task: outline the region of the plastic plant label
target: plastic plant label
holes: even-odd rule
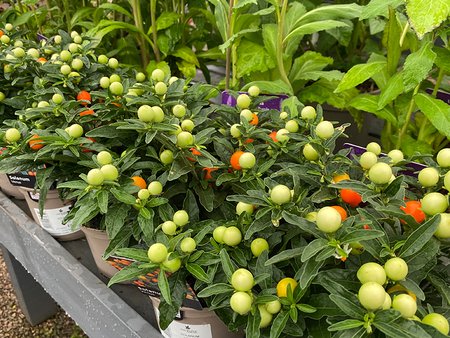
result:
[[[164,338],[213,338],[211,329],[211,325],[207,324],[193,324],[183,323],[175,320],[164,330],[160,330]],[[155,311],[158,319],[159,317],[159,313],[158,309],[154,309],[157,311]]]
[[[33,208],[33,210],[38,217],[40,222],[39,222],[42,227],[48,232],[52,235],[57,236],[66,235],[74,232],[69,221],[67,224],[62,224],[62,221],[69,211],[71,207],[69,206],[63,206],[63,207],[52,209],[44,209],[42,218],[40,217],[39,208]]]

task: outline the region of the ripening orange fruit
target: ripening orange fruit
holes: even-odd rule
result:
[[[35,150],[39,150],[40,149],[44,146],[42,139],[39,139],[39,135],[35,134],[31,137],[31,138],[29,142],[28,143],[31,149]]]
[[[252,116],[252,120],[250,121],[250,125],[254,125],[254,126],[258,125],[259,119],[257,114],[253,113]]]
[[[79,102],[80,100],[82,105],[87,106],[90,102],[91,104],[91,97],[90,93],[84,90],[83,90],[79,92],[77,96],[77,99]]]
[[[362,202],[362,198],[360,194],[350,189],[341,189],[340,194],[341,197],[343,201],[352,207],[356,207]]]
[[[340,215],[342,220],[342,222],[346,220],[348,216],[346,211],[343,207],[336,205],[330,207],[334,208]]]
[[[240,165],[239,164],[239,159],[244,152],[240,150],[238,150],[234,152],[230,158],[230,163],[231,167],[235,170],[240,170],[242,169]]]
[[[142,177],[138,176],[132,176],[133,184],[141,189],[145,189],[147,188],[147,184],[145,180]]]

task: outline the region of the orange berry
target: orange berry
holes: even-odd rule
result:
[[[35,135],[37,134],[33,135],[28,143],[31,149],[35,150],[39,150],[40,149],[44,146],[42,139],[39,139],[39,135]]]
[[[276,137],[277,131],[272,131],[269,135],[269,136],[274,142],[278,142],[277,138]]]
[[[132,176],[133,184],[141,189],[145,189],[147,188],[147,184],[145,180],[141,177],[137,176]]]
[[[240,150],[239,150],[235,152],[231,155],[230,162],[231,167],[235,170],[241,170],[241,166],[239,164],[239,159],[244,152]]]
[[[213,179],[212,175],[210,174],[213,172],[218,170],[220,168],[214,167],[206,167],[202,169],[205,173],[204,174],[204,179],[207,180]]]
[[[343,207],[336,205],[330,207],[334,208],[337,212],[338,211],[341,217],[342,221],[342,222],[346,220],[348,216],[346,211]]]
[[[250,121],[250,125],[254,125],[254,126],[258,125],[259,119],[257,114],[253,113],[252,116],[252,120]]]
[[[36,61],[41,63],[42,64],[47,62],[47,59],[43,57],[39,57]]]
[[[348,174],[344,173],[342,174],[338,174],[333,176],[333,182],[336,183],[337,183],[344,180],[349,180],[350,178]]]
[[[340,192],[341,199],[346,203],[352,207],[356,207],[362,202],[362,198],[360,194],[350,189],[342,189]]]
[[[83,90],[78,93],[77,98],[78,101],[83,101],[80,103],[84,106],[87,106],[89,102],[90,103],[91,103],[91,97],[90,93],[84,90]],[[86,102],[87,100],[88,102]]]

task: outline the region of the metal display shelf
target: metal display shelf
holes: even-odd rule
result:
[[[55,302],[61,306],[85,332],[91,338],[141,337],[150,338],[163,338],[156,328],[156,321],[150,300],[133,285],[115,285],[109,289],[105,284],[106,279],[97,272],[85,239],[67,242],[58,242],[30,218],[19,206],[20,202],[13,201],[0,192],[0,243],[3,249],[5,260],[21,307],[31,324],[36,324],[53,315],[57,309]]]

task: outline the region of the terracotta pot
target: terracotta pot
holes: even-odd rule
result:
[[[214,312],[207,309],[200,310],[184,307],[180,308],[181,319],[175,319],[166,330],[160,330],[162,334],[165,338],[193,337],[204,338],[244,338],[244,332],[230,332],[227,327]],[[158,309],[160,301],[158,297],[149,296],[152,302],[157,320],[159,326],[159,311]]]
[[[13,197],[17,199],[24,199],[24,197],[17,186],[12,185],[6,174],[0,174],[0,187],[3,192],[7,195]]]
[[[84,233],[88,242],[88,244],[99,272],[105,276],[110,278],[118,272],[118,270],[105,261],[103,260],[102,256],[109,244],[109,240],[106,231],[85,227],[80,228]]]
[[[33,218],[39,225],[51,235],[61,241],[68,241],[78,239],[84,237],[83,232],[79,229],[72,229],[70,222],[66,224],[62,224],[62,221],[71,208],[71,202],[67,201],[62,201],[57,190],[49,190],[47,194],[44,208],[43,217],[41,218],[39,211],[39,192],[37,192],[33,189],[20,187],[20,191],[25,198]]]

